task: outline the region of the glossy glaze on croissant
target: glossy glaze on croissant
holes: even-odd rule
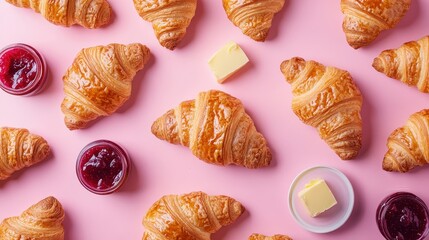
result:
[[[278,234],[271,236],[267,236],[260,234],[252,234],[249,238],[248,240],[294,240],[288,236],[284,235],[280,235]]]
[[[292,103],[292,108],[295,114],[305,123],[318,129],[319,134],[337,154],[343,160],[355,158],[361,148],[362,128],[361,112],[362,100],[361,93],[353,81],[351,75],[346,71],[333,67],[327,67],[315,61],[306,61],[301,58],[296,57],[285,61],[281,64],[281,70],[287,82],[291,84],[293,96]]]
[[[0,239],[3,240],[64,240],[64,229],[62,224],[65,214],[60,202],[55,197],[48,197],[33,205],[22,213],[20,216],[12,217],[3,220],[0,226]]]
[[[65,1],[55,0],[5,0],[8,2],[18,7],[31,8],[35,11],[42,14],[42,16],[52,23],[59,25],[68,27],[75,24],[78,24],[86,28],[97,28],[109,23],[111,15],[111,9],[109,3],[105,0],[69,0]]]
[[[281,10],[284,6],[285,0],[222,0],[224,9],[229,19],[233,24],[241,29],[244,34],[250,37],[256,41],[265,41],[271,27],[273,18],[275,14]]]
[[[31,133],[26,129],[4,127],[0,129],[0,180],[4,180],[10,177],[15,172],[35,164],[47,158],[50,152],[50,148],[46,140],[39,136]]]
[[[88,122],[92,121],[101,116],[107,116],[112,114],[127,101],[131,94],[132,82],[136,72],[142,69],[150,56],[150,51],[146,46],[137,43],[127,45],[119,44],[110,44],[106,46],[99,46],[82,49],[78,54],[70,68],[67,71],[63,78],[65,97],[61,105],[62,112],[65,114],[65,124],[70,130],[84,128]]]
[[[221,227],[233,223],[245,210],[243,206],[237,201],[230,197],[221,195],[210,196],[202,192],[193,192],[188,194],[178,195],[168,195],[164,196],[153,204],[143,219],[143,223],[145,230],[143,240],[161,240],[180,239],[184,240],[197,239],[210,239],[210,235],[218,231]]]
[[[394,130],[388,138],[387,143],[388,150],[383,159],[382,168],[387,171],[402,172],[407,172],[416,167],[425,165],[429,163],[429,109],[426,109],[411,115],[404,126]]]
[[[134,2],[135,8],[140,16],[145,20],[151,22],[157,38],[160,44],[167,49],[174,50],[179,43],[183,38],[190,23],[195,14],[197,4],[197,0],[133,0]]]
[[[411,4],[411,0],[341,0],[341,9],[344,15],[343,25],[342,25],[347,41],[351,47],[356,49],[368,45],[377,38],[381,31],[391,29],[395,27],[407,12]]]
[[[245,110],[240,100],[226,93],[216,90],[212,90],[207,92],[201,92],[195,100],[185,101],[175,108],[170,110],[154,122],[151,129],[153,134],[160,139],[176,144],[181,144],[190,148],[193,154],[205,162],[218,165],[226,165],[233,164],[250,168],[256,168],[268,166],[271,160],[271,152],[264,137],[257,131],[252,120]]]
[[[388,77],[396,79],[410,86],[415,86],[422,92],[429,93],[429,36],[425,36],[417,41],[411,41],[404,44],[397,49],[384,50],[379,56],[375,58],[372,66],[378,71],[388,76]]]

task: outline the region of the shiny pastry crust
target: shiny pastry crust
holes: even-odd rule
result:
[[[0,239],[5,240],[64,240],[64,229],[62,225],[65,215],[64,211],[59,201],[53,197],[47,197],[24,211],[20,216],[7,218],[0,225]]]
[[[134,2],[135,8],[140,16],[145,20],[152,23],[153,29],[160,44],[170,50],[174,50],[179,43],[183,38],[190,23],[195,14],[197,4],[197,0],[133,0]]]
[[[194,239],[210,239],[210,235],[218,231],[221,227],[233,223],[245,210],[243,206],[237,201],[227,196],[217,195],[219,196],[210,196],[202,192],[192,192],[192,193],[180,195],[168,195],[164,196],[153,204],[143,219],[143,223],[145,230],[143,240],[156,240],[179,239],[187,240]]]
[[[226,13],[229,19],[233,24],[241,29],[243,33],[248,36],[257,41],[265,41],[271,27],[273,18],[275,14],[281,10],[284,6],[285,0],[223,0],[223,6]]]
[[[407,172],[416,167],[425,165],[429,163],[429,109],[426,109],[411,115],[404,126],[394,130],[388,138],[387,143],[388,150],[383,159],[382,168],[387,171],[402,172]]]
[[[343,26],[343,30],[345,33],[348,44],[356,49],[370,44],[379,35],[381,31],[393,28],[395,27],[407,12],[411,4],[411,0],[341,0],[341,9],[344,15]]]
[[[113,114],[129,98],[131,93],[132,81],[137,71],[141,70],[150,57],[150,53],[148,48],[141,44],[135,43],[130,45],[114,44],[110,44],[106,46],[98,46],[84,49],[79,52],[70,68],[67,71],[63,78],[65,97],[61,105],[61,109],[65,115],[65,123],[68,128],[72,130],[86,127],[87,123],[101,116],[107,116]]]
[[[226,165],[233,164],[250,168],[256,168],[268,166],[271,160],[271,152],[264,137],[257,131],[252,120],[245,111],[241,101],[234,97],[223,92],[215,90],[212,90],[207,92],[203,92],[198,95],[197,99],[183,102],[177,107],[169,111],[155,121],[152,126],[152,133],[160,139],[168,141],[175,144],[181,144],[190,148],[193,154],[205,162],[218,165]]]
[[[252,234],[249,238],[248,240],[294,240],[288,236],[284,235],[277,235],[279,234],[272,236],[267,236],[260,234]]]
[[[47,20],[54,24],[68,27],[75,24],[78,24],[86,28],[98,28],[110,22],[111,10],[109,3],[105,0],[69,0],[65,1],[55,0],[5,0],[8,2],[18,7],[31,8],[37,12],[42,14]]]
[[[429,36],[426,36],[416,41],[412,41],[405,43],[397,49],[384,50],[379,56],[375,58],[372,66],[378,71],[383,73],[389,77],[396,79],[410,86],[415,86],[422,92],[429,93]]]
[[[0,129],[0,180],[4,180],[10,177],[15,172],[35,164],[47,158],[50,152],[50,148],[46,140],[39,136],[31,133],[26,129],[4,127]]]
[[[293,96],[292,103],[292,108],[295,114],[306,124],[317,128],[320,135],[336,153],[343,160],[355,158],[361,148],[362,128],[362,123],[360,114],[362,103],[362,97],[359,90],[353,81],[351,75],[346,71],[333,67],[326,67],[319,63],[314,61],[306,61],[301,58],[295,57],[282,63],[280,68],[287,82],[291,84]]]

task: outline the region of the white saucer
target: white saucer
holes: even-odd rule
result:
[[[288,195],[289,208],[294,218],[300,226],[309,231],[317,233],[325,233],[333,231],[342,226],[347,220],[351,214],[354,204],[354,193],[352,185],[346,176],[338,170],[334,168],[323,166],[317,166],[305,170],[298,175],[291,184]],[[298,196],[299,191],[301,191],[309,181],[317,178],[321,178],[325,180],[337,200],[337,204],[333,207],[325,212],[314,218],[310,217]]]

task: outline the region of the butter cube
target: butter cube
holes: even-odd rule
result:
[[[246,64],[249,60],[244,52],[236,42],[230,41],[213,55],[208,62],[209,65],[216,78],[216,80],[220,83],[224,82],[226,79],[236,72]]]
[[[314,179],[305,185],[305,188],[298,193],[298,195],[311,217],[315,217],[336,205],[337,202],[329,187],[323,179]]]

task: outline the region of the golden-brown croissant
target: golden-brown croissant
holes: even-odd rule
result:
[[[344,15],[344,18],[342,26],[346,36],[347,41],[351,47],[356,49],[368,45],[377,38],[381,31],[391,29],[395,27],[407,12],[411,4],[411,0],[341,0],[341,9]]]
[[[210,196],[202,192],[193,192],[188,194],[178,195],[166,195],[154,203],[148,211],[143,220],[143,224],[146,230],[143,236],[143,240],[157,240],[180,239],[186,240],[191,239],[210,239],[210,235],[218,231],[221,227],[233,223],[245,210],[243,206],[237,201],[230,197],[221,195]]]
[[[379,56],[375,58],[372,66],[378,71],[383,73],[389,77],[399,80],[410,86],[415,86],[422,92],[429,93],[429,36],[426,36],[416,41],[407,42],[397,49],[384,50]]]
[[[248,36],[257,41],[265,41],[271,27],[273,18],[275,14],[281,10],[284,6],[285,0],[223,0],[223,6],[226,13],[229,19],[233,24],[241,29],[243,33]]]
[[[181,144],[190,148],[193,154],[205,162],[218,165],[226,165],[233,164],[243,166],[249,168],[256,168],[268,166],[271,160],[271,152],[264,137],[257,131],[252,120],[246,112],[240,100],[230,95],[220,91],[214,90],[199,93],[196,99],[182,102],[178,107],[170,110],[154,122],[151,129],[153,134],[160,139],[176,144]]]
[[[52,0],[5,0],[8,2],[18,7],[31,8],[39,13],[49,21],[54,24],[68,27],[75,24],[78,24],[86,28],[97,28],[110,22],[111,10],[109,3],[105,0],[70,0],[66,1]]]
[[[429,163],[429,109],[426,109],[411,115],[404,126],[396,129],[392,132],[388,138],[387,143],[388,150],[383,159],[382,168],[387,171],[403,172],[407,172],[415,167],[424,165]]]
[[[288,236],[284,235],[281,235],[277,234],[273,236],[267,236],[260,234],[252,234],[249,238],[248,240],[294,240]]]
[[[55,197],[48,197],[33,205],[22,213],[20,216],[12,217],[3,220],[0,226],[0,239],[3,240],[64,240],[64,229],[62,224],[65,214],[60,202]]]
[[[110,44],[106,46],[99,46],[82,49],[78,54],[70,68],[68,69],[63,78],[65,97],[61,105],[61,109],[65,115],[65,123],[68,128],[72,130],[86,127],[87,123],[101,116],[107,116],[113,114],[130,97],[132,85],[132,81],[137,71],[141,70],[150,57],[150,50],[145,46],[138,43],[128,45],[116,44]]]
[[[362,123],[360,114],[362,103],[362,97],[359,90],[353,81],[351,75],[346,71],[333,67],[327,67],[315,61],[306,61],[301,58],[295,57],[282,63],[280,68],[287,82],[291,84],[293,96],[292,104],[292,108],[294,112],[304,123],[317,128],[320,135],[336,153],[342,160],[355,158],[361,148],[362,128]]]
[[[4,127],[0,129],[0,180],[4,180],[10,177],[15,172],[35,164],[45,159],[50,154],[50,148],[46,140],[39,136],[31,133],[26,129]]]
[[[145,20],[151,22],[157,38],[160,44],[170,50],[174,50],[175,48],[183,38],[190,23],[195,14],[197,4],[197,0],[133,0],[136,9],[139,15]]]

